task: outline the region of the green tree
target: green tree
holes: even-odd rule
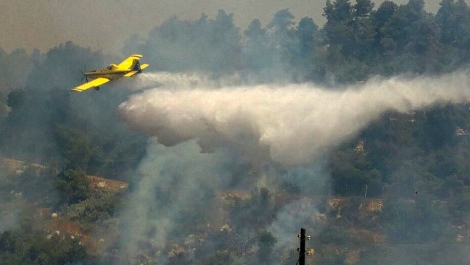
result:
[[[374,3],[373,3],[369,0],[356,0],[356,4],[353,6],[353,10],[354,16],[356,20],[361,19],[368,18],[374,7]]]
[[[270,60],[268,48],[268,44],[266,38],[266,30],[263,28],[259,19],[254,19],[247,28],[244,32],[245,41],[243,47],[243,60],[249,72],[254,71],[258,76],[264,68],[269,67],[271,63]]]
[[[151,65],[158,65],[160,70],[176,72],[181,71],[203,72],[217,76],[231,73],[239,68],[241,48],[241,37],[239,29],[235,25],[233,19],[233,14],[228,14],[223,10],[219,10],[215,19],[209,19],[206,14],[201,14],[200,18],[194,21],[183,21],[173,17],[165,21],[159,26],[155,27],[149,34],[148,40],[139,48],[144,53],[149,55],[148,59]]]
[[[265,264],[271,264],[273,255],[273,250],[274,246],[277,241],[277,239],[269,232],[265,230],[261,230],[263,231],[258,232],[258,245],[259,249],[258,254],[258,259],[260,263]]]
[[[399,197],[389,197],[385,202],[383,212],[381,216],[381,221],[384,225],[387,236],[391,242],[414,243],[418,243],[442,241],[448,241],[453,235],[449,225],[450,215],[444,202],[433,200],[431,195],[425,192],[421,191],[416,196],[414,200],[408,199],[402,199]]]
[[[470,47],[470,9],[464,0],[444,0],[440,2],[440,7],[435,17],[435,20],[440,29],[440,37],[439,39],[442,44],[446,46],[446,53],[447,61],[451,64],[455,64],[455,68],[463,64],[466,64],[470,58],[470,54],[468,51],[468,47]]]
[[[363,196],[374,197],[382,195],[382,174],[376,169],[372,167],[374,166],[366,153],[359,152],[355,150],[339,150],[333,154],[330,161],[330,165],[332,185],[335,194],[343,196]]]
[[[381,29],[383,38],[391,38],[397,44],[397,48],[399,53],[406,51],[410,44],[415,38],[420,36],[419,31],[420,29],[429,17],[429,15],[424,9],[424,0],[410,0],[408,4],[399,6],[387,22]],[[390,4],[386,6],[390,9]]]
[[[89,186],[84,172],[79,168],[69,168],[64,170],[58,174],[55,180],[55,186],[60,195],[60,203],[75,204],[85,200],[88,196]]]
[[[440,33],[440,40],[443,44],[450,45],[463,48],[469,39],[470,23],[470,12],[469,8],[467,4],[464,0],[444,0],[440,2],[440,7],[436,15],[435,19],[441,30]]]
[[[323,17],[324,16],[326,17],[327,21],[323,29],[325,32],[328,39],[329,44],[335,46],[339,46],[346,49],[345,45],[350,43],[353,40],[354,36],[353,30],[350,26],[353,19],[353,10],[349,0],[336,0],[333,4],[328,0],[324,9]]]
[[[41,231],[35,231],[31,233],[24,233],[20,231],[7,231],[0,234],[0,264],[10,265],[11,264],[30,264],[34,265],[55,264],[72,264],[76,263],[85,264],[93,264],[93,259],[89,258],[85,250],[85,247],[80,243],[78,239],[71,239],[68,235],[62,236],[55,234],[48,235]]]
[[[303,17],[299,22],[296,29],[296,37],[299,41],[299,45],[298,52],[293,65],[297,65],[298,70],[301,80],[302,81],[308,78],[311,78],[312,73],[315,63],[314,58],[316,46],[319,45],[317,39],[318,31],[318,27],[311,18]]]
[[[299,40],[296,38],[294,16],[288,9],[284,9],[275,13],[273,18],[266,28],[266,40],[268,41],[268,45],[271,67],[278,68],[276,74],[280,75],[285,71],[289,73],[293,71],[288,70],[290,67],[295,65],[298,61],[297,59],[299,54]]]

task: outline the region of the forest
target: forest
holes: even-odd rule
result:
[[[332,148],[316,162],[286,169],[274,162],[257,169],[253,162],[236,159],[236,151],[227,150],[211,155],[200,154],[193,142],[183,143],[173,147],[164,147],[143,132],[131,129],[124,123],[116,109],[137,91],[130,89],[103,89],[76,94],[69,91],[80,81],[82,70],[101,67],[134,53],[143,53],[149,72],[163,72],[175,76],[198,76],[217,81],[236,78],[239,85],[314,83],[333,91],[361,84],[371,79],[438,77],[468,70],[470,65],[470,8],[464,0],[442,0],[437,14],[426,12],[424,0],[411,0],[402,6],[386,0],[376,7],[370,0],[327,0],[323,12],[326,22],[320,26],[310,17],[295,18],[288,9],[279,10],[265,26],[256,18],[244,30],[235,25],[232,14],[220,9],[213,19],[204,14],[195,20],[184,20],[174,17],[153,28],[146,39],[131,38],[125,43],[121,57],[79,46],[70,41],[44,52],[19,49],[9,52],[0,49],[0,228],[0,264],[297,264],[298,232],[302,226],[312,238],[306,244],[316,252],[307,258],[307,264],[341,265],[406,264],[465,264],[470,261],[470,145],[470,103],[437,103],[406,113],[386,111],[356,134]],[[262,182],[272,176],[275,181]]]

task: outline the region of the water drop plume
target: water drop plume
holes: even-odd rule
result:
[[[146,90],[133,96],[119,106],[120,117],[132,128],[156,137],[161,145],[170,146],[195,138],[202,150],[208,152],[219,146],[228,146],[236,148],[248,159],[255,161],[274,161],[286,166],[293,166],[311,163],[321,154],[355,135],[373,120],[379,118],[382,113],[392,110],[404,113],[440,103],[455,103],[466,102],[470,99],[469,73],[464,71],[442,76],[410,79],[399,77],[388,79],[373,79],[362,84],[339,89],[327,89],[311,84],[294,84],[281,86],[269,85],[214,87],[210,82],[206,85],[201,80],[196,87],[190,87],[184,82],[170,84],[159,88]]]

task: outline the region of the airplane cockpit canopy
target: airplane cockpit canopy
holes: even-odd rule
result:
[[[113,64],[111,64],[105,69],[110,70],[112,70],[117,68],[117,65]]]

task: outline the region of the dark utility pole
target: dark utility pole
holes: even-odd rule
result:
[[[303,228],[301,228],[300,233],[300,240],[299,257],[299,265],[305,265],[306,247],[306,230]]]

